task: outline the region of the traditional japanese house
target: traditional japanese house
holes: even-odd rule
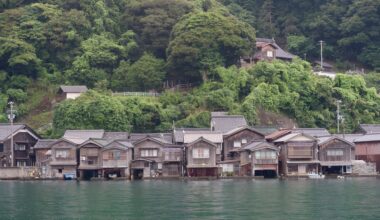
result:
[[[211,131],[215,131],[223,133],[226,133],[236,128],[248,125],[243,115],[226,115],[226,113],[222,112],[212,112],[211,120],[210,125],[211,123]]]
[[[36,161],[35,166],[36,166],[40,169],[41,177],[46,178],[48,178],[52,176],[50,164],[51,159],[52,161],[51,154],[51,145],[57,141],[57,139],[39,139],[35,145],[34,148],[35,153],[36,157]]]
[[[375,163],[376,165],[376,170],[379,171],[380,169],[380,133],[374,133],[370,134],[366,134],[357,138],[352,141],[355,143],[356,147],[355,153],[356,155],[356,159],[361,160],[363,160],[367,162]]]
[[[102,176],[106,178],[117,177],[123,177],[130,178],[130,171],[129,166],[132,160],[132,151],[133,147],[132,143],[126,140],[115,140],[108,143],[103,143],[105,144],[100,153],[102,162],[101,164],[102,172]]]
[[[77,178],[77,164],[78,166],[77,157],[77,144],[71,141],[64,138],[58,139],[58,140],[49,146],[51,146],[51,160],[49,164],[51,169],[51,177],[56,178],[66,178],[70,179]]]
[[[96,140],[90,139],[89,140],[78,146],[79,152],[79,164],[78,168],[79,172],[79,176],[81,179],[90,180],[91,178],[102,177],[102,167],[100,157],[100,153],[103,146],[102,144],[97,142]]]
[[[318,173],[319,171],[318,149],[317,144],[317,139],[311,136],[301,133],[290,133],[274,141],[275,145],[280,148],[279,165],[280,169],[284,175],[289,176],[293,175],[298,176],[306,175],[311,172]]]
[[[320,137],[318,142],[319,148],[319,158],[321,167],[324,174],[339,174],[352,173],[352,162],[355,158],[355,145],[352,143],[342,138],[335,136],[328,136],[326,137]]]
[[[163,168],[162,173],[163,177],[176,177],[183,176],[184,172],[184,165],[183,161],[184,157],[184,149],[183,145],[176,145],[172,144],[174,145],[166,145],[163,149],[164,158],[163,159]]]
[[[191,142],[186,144],[186,149],[187,175],[190,177],[218,177],[218,167],[216,163],[216,153],[218,146],[211,141],[203,137],[201,137]]]
[[[64,100],[67,99],[75,99],[81,95],[81,94],[86,92],[88,89],[87,87],[83,85],[79,85],[69,86],[61,85],[58,91],[58,101]]]
[[[240,175],[245,176],[255,176],[272,177],[277,177],[278,173],[278,160],[279,152],[279,148],[270,143],[264,140],[255,140],[245,145],[240,149],[241,153],[240,156],[241,164],[241,171]]]
[[[12,124],[14,125],[6,124],[0,124],[0,166],[5,167],[12,166],[12,159],[13,159],[13,166],[33,166],[35,162],[35,156],[33,148],[36,143],[40,138],[32,129],[27,126],[23,124]],[[12,156],[12,151],[11,138],[13,135],[13,151],[14,159]]]
[[[184,134],[188,132],[197,132],[199,133],[206,132],[210,131],[210,128],[174,128],[173,131],[173,143],[181,145],[182,144],[184,144]]]
[[[163,139],[148,136],[144,138],[137,141],[133,142],[134,147],[133,154],[133,159],[131,163],[131,175],[133,179],[137,179],[162,176],[163,163],[164,155],[163,150],[166,145],[171,145],[171,143],[166,141]]]
[[[197,140],[202,137],[210,141],[216,145],[217,146],[216,151],[216,163],[221,162],[222,155],[223,137],[223,133],[218,131],[188,131],[184,133],[184,143],[185,145],[193,142]]]
[[[240,152],[241,147],[255,140],[264,140],[265,138],[264,134],[248,126],[243,126],[231,130],[227,132],[223,135],[222,161],[218,162],[219,166],[222,167],[222,174],[226,175],[239,175],[240,171]]]

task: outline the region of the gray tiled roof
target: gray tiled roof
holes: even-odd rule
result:
[[[363,136],[363,134],[337,134],[335,135],[346,140],[350,142],[354,143],[354,140],[359,138]]]
[[[355,143],[364,142],[380,141],[380,133],[375,133],[377,134],[367,134],[359,137],[355,139],[354,140]]]
[[[210,131],[210,128],[175,128],[175,130],[173,132],[174,138],[174,142],[179,143],[183,143],[184,141],[184,133],[191,131]]]
[[[21,124],[13,124],[13,125],[12,129],[10,124],[0,124],[0,141],[3,141],[8,138],[11,134],[13,129],[13,133],[20,129],[26,128],[25,127],[25,125]]]
[[[149,136],[150,137],[159,138],[165,140],[165,142],[172,142],[172,134],[170,133],[130,133],[129,138],[129,140],[133,142],[136,141],[140,140]]]
[[[252,128],[259,131],[260,132],[266,135],[268,135],[279,130],[277,127],[269,126],[253,126]]]
[[[275,41],[276,40],[264,38],[256,38],[256,42],[263,42],[270,43],[276,47],[276,58],[285,59],[292,59],[296,56],[292,54],[283,50]]]
[[[39,139],[35,145],[34,144],[34,149],[45,149],[50,148],[50,145],[57,141],[57,139]]]
[[[104,132],[103,138],[106,139],[115,140],[120,139],[124,139],[124,140],[128,139],[129,135],[129,133],[127,132]]]
[[[245,150],[250,150],[252,151],[264,148],[265,147],[273,148],[274,149],[278,150],[278,148],[271,144],[266,141],[254,141],[250,143],[249,143],[242,148]]]
[[[214,128],[215,131],[220,131],[224,133],[229,131],[235,128],[243,126],[247,126],[247,123],[243,115],[226,115],[224,116],[215,116],[211,118],[211,124]]]
[[[87,91],[88,89],[87,87],[83,85],[79,85],[69,86],[61,85],[60,87],[60,91],[61,90],[66,93],[83,93]]]
[[[332,135],[330,136],[318,137],[318,144],[321,145],[322,145],[331,140],[338,139],[339,141],[339,139],[345,142],[349,142],[347,143],[354,146],[354,143],[352,141],[348,141],[348,140],[341,137],[337,135]]]
[[[376,133],[380,133],[380,124],[360,124],[360,128],[367,134]]]
[[[301,133],[302,133],[315,137],[319,137],[332,135],[326,130],[328,129],[322,128],[295,128],[297,129],[292,129],[292,132]]]
[[[77,144],[81,144],[90,139],[90,138],[99,139],[103,138],[104,134],[104,130],[66,130],[65,134],[64,134],[63,138],[68,140]]]

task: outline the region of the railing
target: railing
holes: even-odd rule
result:
[[[257,159],[253,162],[256,164],[276,164],[279,162],[275,159]]]
[[[111,94],[113,95],[111,96],[141,96],[156,97],[160,96],[160,93],[154,92],[116,92]]]
[[[125,160],[103,160],[103,162],[102,167],[106,168],[121,167],[127,167],[127,161]]]

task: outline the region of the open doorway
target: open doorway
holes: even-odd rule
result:
[[[98,177],[98,171],[96,170],[83,170],[82,172],[83,176],[82,174],[82,180],[90,180],[95,177],[95,178]]]
[[[132,173],[133,179],[134,180],[141,180],[143,177],[144,172],[143,169],[133,169]]]
[[[260,176],[266,178],[276,178],[277,176],[277,174],[275,170],[255,170],[255,176]]]

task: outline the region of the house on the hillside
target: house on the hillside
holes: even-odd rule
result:
[[[248,124],[246,120],[243,115],[228,115],[223,112],[212,112],[211,117],[211,129],[212,131],[216,131],[224,133],[228,132],[238,127],[247,126]]]
[[[280,168],[282,172],[281,173],[287,176],[305,176],[309,173],[319,173],[319,165],[317,139],[311,136],[301,133],[290,133],[273,141],[273,143],[280,149],[279,164]]]
[[[323,66],[322,66],[320,61],[314,61],[313,63],[313,67],[314,71],[318,71],[329,72],[329,73],[333,72],[333,70],[334,66],[327,62],[323,62]]]
[[[268,142],[264,140],[255,140],[243,146],[240,150],[240,156],[241,166],[240,175],[245,176],[256,176],[269,177],[273,178],[278,176],[279,172],[278,164],[279,148]]]
[[[58,93],[59,101],[67,99],[75,99],[81,95],[81,94],[86,92],[89,89],[85,86],[83,85],[67,86],[63,85],[59,87]]]
[[[277,59],[286,61],[290,61],[294,58],[296,57],[296,56],[284,50],[276,43],[274,39],[260,38],[256,38],[256,51],[254,55],[249,56],[241,58],[240,63],[242,67],[248,67],[260,61],[269,61]]]
[[[187,165],[186,163],[187,173],[188,177],[218,177],[218,167],[216,163],[216,154],[218,146],[211,141],[203,137],[201,137],[191,142],[186,144],[186,159]]]
[[[40,138],[31,128],[26,125],[22,124],[12,124],[14,125],[6,124],[0,124],[0,167],[7,167],[12,166],[12,159],[14,166],[18,167],[23,166],[34,166],[35,160],[35,156],[33,148],[36,143]],[[13,135],[13,152],[14,158],[12,158],[12,151],[11,138]]]
[[[322,173],[327,174],[341,174],[352,173],[352,165],[353,167],[352,161],[355,160],[355,144],[337,136],[328,136],[326,137],[322,137],[318,138],[319,153],[319,157]]]

